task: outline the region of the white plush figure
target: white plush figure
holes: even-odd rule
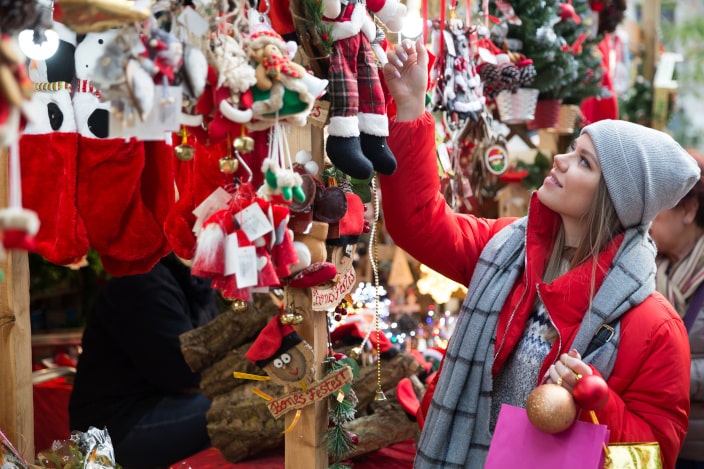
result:
[[[102,32],[88,33],[76,47],[75,56],[75,63],[77,83],[73,98],[73,106],[76,118],[77,131],[83,136],[91,138],[106,138],[108,134],[108,127],[110,107],[110,102],[102,102],[100,93],[92,83],[91,78],[95,70],[98,59],[103,55],[108,44],[113,42],[117,34],[117,30],[110,30]]]
[[[29,63],[28,72],[30,79],[35,85],[36,92],[32,95],[31,104],[35,111],[33,114],[34,120],[28,123],[24,130],[25,134],[44,134],[52,132],[74,132],[76,128],[73,109],[71,102],[71,82],[73,78],[73,55],[76,44],[76,34],[60,23],[54,22],[54,28],[60,36],[60,44],[57,53],[49,59],[40,61],[34,60]]]

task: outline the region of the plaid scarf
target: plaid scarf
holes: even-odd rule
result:
[[[524,265],[525,254],[527,217],[523,217],[497,233],[487,244],[481,254],[474,273],[444,360],[443,366],[418,445],[414,468],[483,468],[491,441],[490,422],[494,349],[498,316]],[[602,323],[610,323],[647,298],[654,290],[655,262],[655,247],[647,232],[648,225],[628,229],[611,267],[593,300],[589,320],[583,322],[571,347],[583,354]],[[610,341],[582,359],[595,366],[606,380],[611,373],[618,348],[620,325],[616,325],[616,334]]]

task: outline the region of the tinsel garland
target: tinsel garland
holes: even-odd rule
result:
[[[328,398],[328,412],[330,423],[324,439],[328,449],[328,454],[332,462],[328,467],[332,469],[348,469],[352,467],[341,462],[350,454],[357,444],[356,435],[344,429],[344,424],[354,420],[358,401],[350,383],[341,388],[339,393],[334,394]],[[352,368],[354,377],[358,377],[358,367],[356,361],[342,354],[337,353],[326,360],[328,374],[348,365]]]

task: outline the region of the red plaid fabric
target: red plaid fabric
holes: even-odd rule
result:
[[[333,44],[334,50],[331,56],[329,71],[329,90],[331,97],[331,104],[330,117],[352,117],[360,113],[385,114],[385,105],[383,93],[377,67],[369,41],[361,32],[355,36],[337,41]]]

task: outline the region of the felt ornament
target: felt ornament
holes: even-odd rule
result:
[[[258,172],[249,176],[243,166],[233,174],[226,175],[221,172],[218,161],[231,150],[226,140],[204,144],[207,140],[207,133],[198,134],[196,130],[191,142],[194,147],[194,158],[188,161],[175,161],[175,172],[178,200],[170,210],[164,225],[165,233],[174,251],[182,258],[191,259],[194,254],[196,239],[193,229],[196,218],[192,211],[218,188],[226,186],[236,180],[246,182],[251,187],[260,185],[264,177]],[[249,167],[259,165],[267,156],[267,148],[268,130],[249,133],[254,142],[253,151],[245,155],[238,155]]]
[[[280,315],[275,315],[259,334],[245,354],[246,358],[266,372],[272,381],[281,385],[296,385],[300,382],[311,383],[313,379],[315,368],[313,361],[313,348],[298,335],[292,326],[281,324]]]
[[[54,26],[60,37],[59,49],[55,55],[44,61],[31,61],[28,68],[29,76],[36,89],[31,102],[36,109],[37,118],[28,124],[20,139],[20,152],[22,156],[22,188],[24,205],[38,214],[41,224],[35,237],[36,245],[35,251],[50,262],[61,265],[78,263],[88,253],[89,245],[86,230],[77,210],[77,155],[78,137],[71,95],[71,83],[74,79],[74,54],[77,34],[55,21]]]
[[[333,40],[328,77],[330,84],[328,91],[331,99],[326,150],[329,160],[340,170],[353,177],[360,179],[369,178],[375,170],[383,174],[392,174],[396,167],[395,158],[386,144],[388,133],[388,122],[385,112],[385,99],[377,65],[373,55],[372,44],[377,38],[377,27],[369,14],[370,10],[390,31],[399,31],[406,7],[397,0],[377,0],[353,3],[337,0],[322,0],[323,23],[329,27]]]
[[[304,126],[316,99],[327,86],[327,80],[320,79],[310,74],[300,65],[291,60],[287,44],[279,34],[268,28],[264,27],[251,33],[247,47],[249,56],[255,67],[256,84],[252,88],[254,101],[252,105],[253,120],[248,124],[250,128],[257,129],[265,128],[279,121],[287,122],[297,126]]]
[[[270,132],[269,155],[262,163],[261,171],[264,176],[264,183],[257,192],[266,200],[279,200],[289,205],[293,200],[302,201],[306,198],[301,187],[303,182],[301,176],[294,169],[286,135],[288,130],[284,128],[280,121],[275,121]]]

